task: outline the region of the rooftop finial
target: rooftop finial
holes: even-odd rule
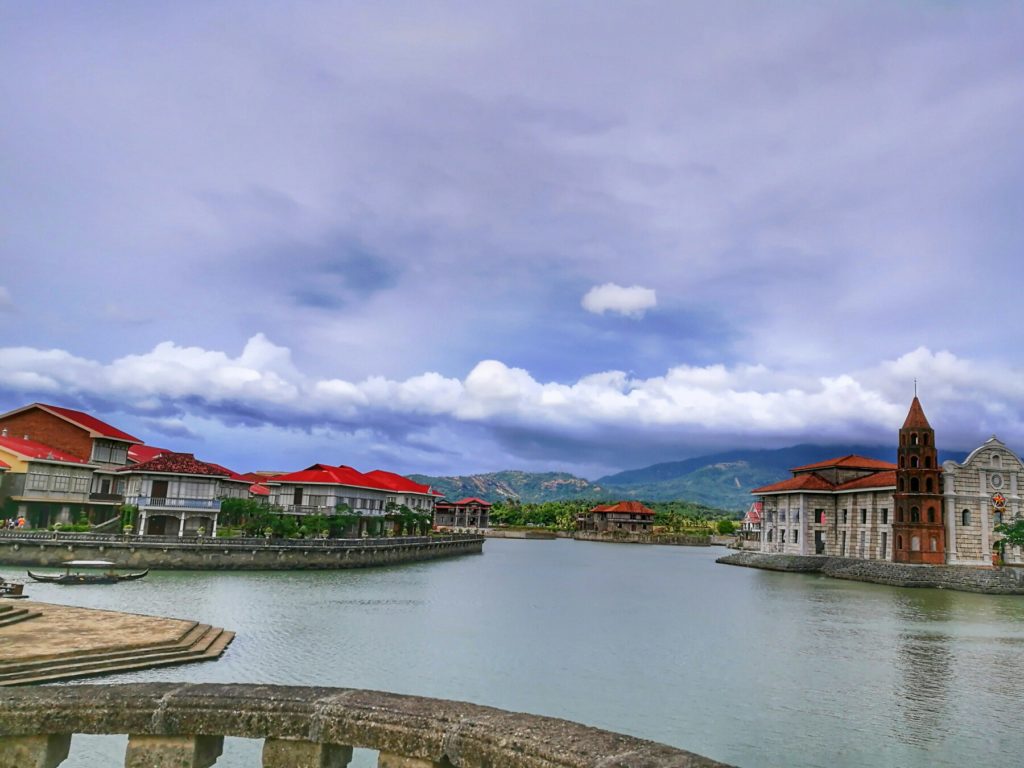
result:
[[[917,386],[917,380],[915,376],[914,381],[914,393],[915,399],[918,395]]]

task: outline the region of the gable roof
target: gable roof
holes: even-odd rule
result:
[[[896,487],[896,470],[875,473],[851,480],[836,486],[834,490],[839,491]]]
[[[805,465],[791,469],[790,472],[806,472],[832,468],[882,470],[895,470],[898,466],[894,463],[853,454]]]
[[[654,511],[648,508],[638,501],[622,501],[612,505],[599,505],[590,510],[591,513],[595,512],[610,513],[624,513],[650,515],[655,515]]]
[[[476,505],[488,507],[494,506],[491,503],[476,497],[468,497],[455,501],[442,501],[438,502],[438,505],[443,506],[448,506],[452,507],[457,506],[465,506]]]
[[[742,522],[746,523],[755,524],[760,523],[762,518],[763,502],[759,501],[754,501],[751,504],[744,517]]]
[[[64,452],[58,449],[36,441],[6,436],[0,436],[0,449],[7,450],[17,455],[23,459],[28,459],[52,461],[90,466],[89,462],[78,457]]]
[[[431,494],[430,486],[418,483],[398,474],[378,469],[365,473],[366,476],[377,482],[384,488],[400,492],[423,494]]]
[[[348,466],[340,465],[336,467],[324,464],[315,464],[306,469],[299,471],[276,476],[266,481],[274,484],[285,483],[336,485],[365,488],[376,490],[387,490],[379,482]]]
[[[148,461],[137,464],[119,468],[118,472],[173,474],[230,478],[230,471],[218,465],[205,462],[196,459],[192,453],[172,453],[160,454],[159,456]]]
[[[31,404],[0,415],[2,418],[36,408],[69,422],[89,432],[91,437],[99,437],[131,443],[141,443],[142,441],[127,433],[114,427],[91,415],[74,409],[40,403]]]

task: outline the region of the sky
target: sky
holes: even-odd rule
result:
[[[3,3],[0,21],[0,410],[37,401],[85,409],[148,442],[243,470],[296,469],[317,462],[435,475],[512,469],[569,471],[585,477],[732,448],[777,447],[803,442],[892,444],[914,393],[914,379],[941,448],[968,450],[993,434],[1024,450],[1024,301],[1024,6],[1017,2],[486,2],[313,3]]]

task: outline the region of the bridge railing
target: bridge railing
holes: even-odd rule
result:
[[[145,683],[122,685],[45,686],[8,689],[0,700],[0,768],[56,768],[69,754],[72,734],[129,734],[124,767],[175,766],[203,768],[214,765],[223,750],[224,736],[263,739],[262,768],[347,767],[354,747],[377,750],[380,768],[581,768],[588,766],[611,768],[712,768],[723,764],[683,750],[558,719],[516,713],[465,703],[354,689],[228,684]]]

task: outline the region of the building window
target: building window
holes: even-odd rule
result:
[[[899,461],[899,466],[902,468],[906,467],[905,466],[905,458],[904,456],[900,456]]]
[[[925,459],[925,467],[927,468],[931,468],[932,464],[930,456],[926,456]]]
[[[787,530],[783,529],[780,532],[780,543],[785,544],[786,542],[786,531]]]
[[[887,552],[887,532],[882,531],[881,534],[881,540],[879,552],[879,559],[885,559]]]
[[[912,507],[910,511],[910,522],[915,523],[920,522],[920,515],[918,507]]]
[[[919,458],[916,456],[912,456],[911,459],[911,468],[918,468],[919,466]]]
[[[843,513],[843,525],[846,525],[846,511],[844,508]]]
[[[901,477],[898,481],[898,490],[901,492],[905,491],[904,490],[904,481]]]
[[[881,524],[888,524],[888,509],[884,507],[881,511]]]
[[[801,511],[798,510],[794,511],[792,521],[795,522],[799,522],[800,518],[800,512]]]
[[[903,522],[904,518],[904,512],[902,507],[898,507],[900,508],[897,508],[897,514],[896,518],[897,522]]]
[[[1001,467],[1001,456],[997,454],[993,453],[991,457],[991,466],[996,467]]]
[[[999,525],[1003,523],[1003,513],[999,511],[994,513],[994,524]]]
[[[862,508],[861,511],[861,524],[866,526],[867,522],[867,509]]]
[[[793,530],[793,533],[792,540],[794,544],[798,543],[799,539],[799,530]]]
[[[971,514],[968,509],[964,509],[961,514],[962,514],[962,526],[967,527],[971,526]]]
[[[822,509],[814,509],[814,519],[816,523],[821,524],[825,524],[825,511]]]
[[[926,480],[926,492],[931,493],[934,489],[933,479],[929,476]]]
[[[913,535],[911,539],[911,551],[920,551],[920,541],[919,536]]]
[[[903,548],[903,541],[902,536],[898,535],[897,538],[897,549],[902,550]]]
[[[919,441],[918,434],[914,432],[911,436],[911,444],[914,445],[918,445],[918,439]]]
[[[768,543],[773,541],[773,530],[770,529],[768,532],[767,539]]]
[[[786,520],[786,514],[785,510],[780,510],[779,514],[779,518],[780,522],[785,522]]]
[[[934,535],[930,539],[930,552],[937,552],[937,539]]]
[[[935,511],[933,507],[929,507],[927,515],[928,521],[930,523],[935,523]]]
[[[918,493],[920,489],[919,484],[919,479],[915,477],[910,479],[910,493]]]
[[[923,445],[927,446],[929,443],[929,435],[926,433],[922,435],[922,441]]]

